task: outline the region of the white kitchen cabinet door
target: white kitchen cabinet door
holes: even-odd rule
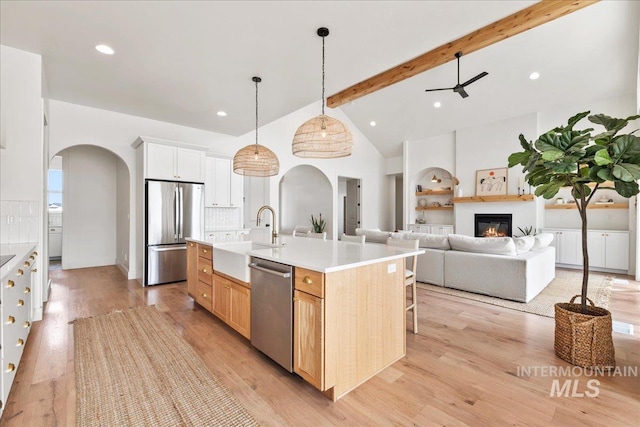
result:
[[[214,182],[213,205],[217,207],[230,207],[230,186],[231,160],[222,158],[214,158]]]
[[[231,171],[230,174],[230,207],[243,207],[244,203],[244,177]]]
[[[176,173],[176,179],[182,181],[204,183],[204,163],[205,155],[203,151],[202,151],[176,147],[176,161],[175,165]]]
[[[205,186],[204,193],[205,207],[214,207],[214,183],[215,159],[212,157],[205,157]]]
[[[441,234],[445,236],[447,236],[454,233],[454,226],[452,225],[446,225],[441,227]]]
[[[605,246],[606,260],[605,267],[610,269],[625,270],[629,270],[629,234],[626,232],[605,232]],[[589,249],[591,251],[590,246]]]
[[[48,247],[49,249],[48,254],[49,258],[60,258],[62,254],[61,250],[62,248],[62,227],[50,227],[48,237],[49,235]]]
[[[175,147],[159,144],[152,144],[147,144],[146,167],[146,178],[153,179],[176,180],[175,165],[175,155],[176,157]]]

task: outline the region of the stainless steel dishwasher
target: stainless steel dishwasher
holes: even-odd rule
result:
[[[251,344],[290,372],[293,370],[293,270],[291,266],[261,259],[252,257],[249,265],[251,269]]]

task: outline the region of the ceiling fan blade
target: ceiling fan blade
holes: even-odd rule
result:
[[[450,88],[446,88],[430,89],[426,89],[425,92],[438,91],[448,90],[452,90],[455,88],[451,87]]]
[[[464,90],[463,85],[460,85],[455,88],[454,87],[454,92],[458,93],[463,98],[465,98],[469,96],[467,92]]]
[[[469,80],[461,84],[463,85],[460,86],[466,86],[488,75],[488,72],[482,72]]]

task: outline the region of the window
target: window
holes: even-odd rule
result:
[[[63,171],[55,169],[49,169],[48,174],[48,208],[62,208],[63,181]]]

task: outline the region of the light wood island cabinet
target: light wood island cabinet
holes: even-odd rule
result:
[[[243,336],[250,339],[250,285],[214,271],[213,266],[213,253],[211,245],[189,241],[187,241],[187,290],[189,295],[201,306],[219,318]]]
[[[335,401],[405,355],[406,351],[405,332],[405,314],[404,305],[406,289],[403,285],[404,258],[324,274],[297,267],[295,271],[294,292],[294,344],[293,348],[294,372],[323,392],[329,398]]]

